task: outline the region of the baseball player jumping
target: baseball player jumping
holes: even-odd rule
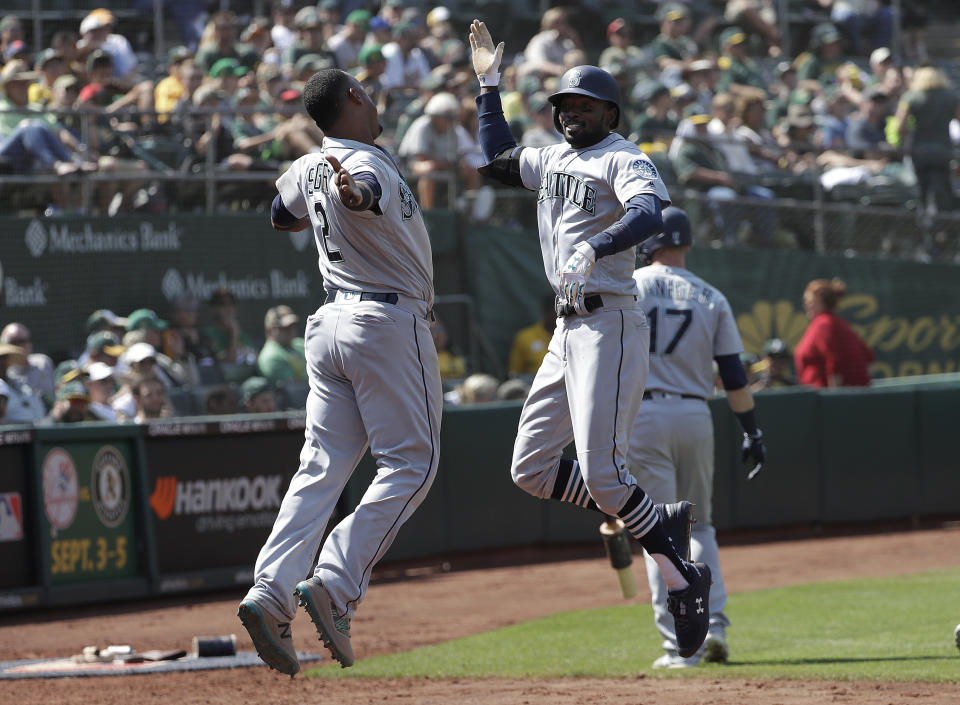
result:
[[[279,178],[270,220],[278,231],[313,227],[327,294],[325,303],[306,321],[305,344],[310,390],[307,402],[307,424],[299,469],[292,479],[270,535],[256,560],[254,585],[239,606],[239,616],[266,664],[292,677],[300,668],[289,630],[299,599],[334,657],[345,668],[355,661],[350,639],[350,621],[367,588],[372,568],[392,544],[399,528],[425,498],[437,470],[442,397],[438,360],[428,324],[434,296],[431,247],[420,210],[391,156],[374,142],[381,130],[376,107],[356,79],[346,72],[330,68],[312,75],[303,91],[305,110],[325,134],[321,151],[302,156]],[[354,512],[342,520],[325,540],[312,576],[307,580],[321,537],[341,492],[369,444],[379,470]]]
[[[714,454],[712,415],[705,400],[713,391],[713,360],[717,363],[730,407],[743,427],[743,459],[755,463],[750,477],[761,468],[765,458],[765,447],[755,417],[753,399],[740,357],[743,348],[730,305],[721,292],[685,269],[685,257],[692,243],[690,222],[683,210],[671,206],[663,210],[663,232],[640,245],[640,254],[648,265],[635,271],[641,305],[651,326],[649,374],[641,405],[630,438],[629,465],[653,501],[670,502],[681,496],[697,504],[698,520],[692,529],[691,557],[709,566],[713,580],[709,608],[709,629],[703,648],[692,655],[681,653],[679,640],[668,617],[668,599],[658,566],[647,558],[647,570],[656,624],[663,637],[665,653],[654,662],[654,668],[680,668],[698,665],[699,660],[727,661],[728,651],[725,635],[729,621],[724,613],[726,593],[719,562],[718,546],[711,518]]]
[[[666,579],[680,652],[692,656],[704,641],[709,621],[710,568],[685,561],[691,516],[689,502],[655,506],[625,465],[628,437],[639,406],[647,375],[649,332],[633,278],[636,244],[661,229],[661,207],[669,202],[668,192],[650,160],[633,144],[612,131],[619,122],[620,91],[613,76],[594,66],[575,66],[561,77],[558,91],[550,96],[556,125],[566,142],[542,148],[517,147],[504,118],[497,86],[504,43],[495,46],[484,23],[474,19],[470,31],[473,64],[483,90],[477,99],[480,139],[487,163],[480,171],[505,184],[538,191],[538,222],[544,265],[549,282],[557,294],[557,326],[522,411],[512,462],[514,483],[534,496],[569,502],[619,517],[659,566]],[[577,461],[562,458],[562,451],[572,440],[576,443]]]

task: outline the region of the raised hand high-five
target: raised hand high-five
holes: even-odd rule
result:
[[[483,21],[475,20],[471,23],[469,39],[472,53],[473,67],[482,87],[498,85],[500,75],[499,70],[505,44],[501,42],[495,46],[489,31]]]

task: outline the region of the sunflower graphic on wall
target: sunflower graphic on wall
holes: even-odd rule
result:
[[[760,354],[766,341],[772,338],[781,338],[790,350],[794,349],[801,338],[809,322],[803,311],[796,308],[790,301],[784,300],[773,302],[763,300],[755,302],[750,311],[737,316],[736,320],[745,351],[749,353]]]

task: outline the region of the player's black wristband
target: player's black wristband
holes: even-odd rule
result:
[[[759,432],[755,416],[755,409],[751,409],[744,412],[735,413],[741,426],[746,434],[754,438]]]

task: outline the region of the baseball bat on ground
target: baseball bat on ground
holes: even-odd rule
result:
[[[621,519],[612,517],[603,522],[599,527],[605,550],[612,566],[616,572],[623,598],[631,598],[637,594],[637,588],[634,575],[631,567],[633,561],[630,543],[630,538]]]

